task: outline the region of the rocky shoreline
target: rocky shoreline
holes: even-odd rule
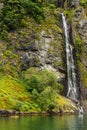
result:
[[[48,112],[22,112],[14,110],[0,110],[0,117],[14,116],[32,116],[39,115],[37,116],[42,115],[43,117],[43,115],[47,116],[58,115],[71,115],[74,114],[72,115],[77,114],[79,113],[75,111],[71,111],[65,112],[60,110],[60,111],[55,112],[51,111],[53,112],[46,111]]]

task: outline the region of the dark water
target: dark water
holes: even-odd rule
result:
[[[87,130],[87,117],[86,115],[82,116],[84,115],[81,115],[77,116],[51,116],[53,117],[47,116],[29,116],[16,118],[6,117],[0,117],[0,130]]]

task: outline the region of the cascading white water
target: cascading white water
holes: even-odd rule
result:
[[[72,99],[76,101],[78,96],[77,86],[76,79],[75,67],[73,55],[73,47],[71,43],[70,42],[70,38],[68,28],[67,22],[64,15],[62,14],[63,27],[64,29],[66,44],[66,54],[67,68],[67,75],[68,85],[68,89],[67,96]]]
[[[70,34],[69,33],[67,21],[63,13],[62,14],[62,19],[64,31],[65,36],[66,50],[66,54],[67,68],[67,73],[68,87],[67,97],[68,97],[75,101],[76,102],[77,102],[78,109],[80,113],[83,113],[83,109],[80,105],[79,101],[78,100],[78,92],[76,79],[75,66],[73,54],[73,46],[70,41]]]

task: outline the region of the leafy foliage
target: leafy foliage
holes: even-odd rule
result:
[[[44,13],[42,7],[38,4],[29,0],[24,0],[26,1],[20,0],[6,0],[8,1],[4,1],[4,5],[2,9],[0,11],[0,30],[3,31],[2,36],[3,37],[5,33],[6,29],[8,31],[16,29],[18,29],[18,27],[20,27],[21,20],[26,16],[28,15],[32,17],[38,22],[41,22],[39,21],[43,20],[44,16]]]
[[[36,3],[32,2],[28,1],[30,0],[23,1],[21,0],[21,4],[24,9],[25,9],[26,13],[30,15],[32,17],[38,22],[42,22],[40,21],[43,20],[44,16],[44,14],[42,6]]]
[[[28,89],[27,87],[28,91],[32,92],[34,90],[32,89],[36,89],[40,94],[47,86],[49,86],[53,89],[58,89],[60,91],[62,86],[60,86],[60,85],[57,81],[57,79],[55,75],[55,74],[52,73],[46,70],[39,71],[39,70],[35,68],[32,68],[28,69],[25,73],[24,71],[24,76],[26,81],[28,85]]]
[[[87,0],[80,0],[80,4],[85,7],[87,7]]]
[[[27,84],[27,89],[32,95],[33,100],[40,106],[41,110],[49,110],[50,106],[54,106],[57,104],[53,101],[55,100],[55,96],[57,96],[57,93],[61,92],[63,89],[62,85],[58,83],[56,78],[54,74],[46,70],[39,71],[39,70],[35,68],[31,68],[25,72],[24,73],[24,79],[26,80]]]
[[[25,15],[25,11],[20,5],[19,1],[7,1],[7,2],[4,6],[2,10],[1,17],[0,15],[2,22],[1,23],[2,29],[3,31],[3,26],[6,26],[7,30],[11,30],[16,29],[18,28],[21,20],[24,16]]]
[[[75,48],[76,46],[77,56],[78,61],[80,59],[80,55],[83,53],[84,49],[84,44],[82,40],[79,36],[77,36],[76,41]]]
[[[25,84],[22,83],[20,79],[17,79],[12,77],[8,75],[5,76],[3,76],[1,80],[0,78],[0,109],[13,109],[19,111],[34,111],[32,112],[36,111],[40,111],[40,109],[37,104],[34,103],[30,98],[29,92],[28,94],[25,89]]]

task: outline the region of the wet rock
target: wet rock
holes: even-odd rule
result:
[[[12,110],[0,110],[0,116],[9,116],[17,114],[16,113],[15,109],[14,111]]]

